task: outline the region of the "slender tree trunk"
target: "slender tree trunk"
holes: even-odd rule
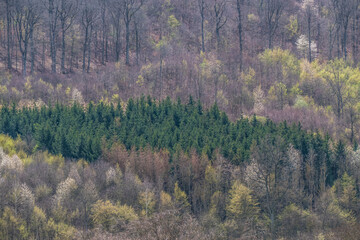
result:
[[[108,37],[106,34],[105,47],[105,61],[108,62]]]
[[[42,42],[42,68],[45,69],[45,59],[46,45],[45,47],[46,43],[45,45],[45,40],[43,37]]]
[[[61,22],[62,34],[62,48],[61,65],[61,71],[64,75],[65,73],[65,65],[66,49],[66,34],[65,21],[63,21]]]
[[[105,65],[105,53],[107,37],[107,33],[106,18],[106,9],[107,8],[103,7],[102,12],[102,24],[103,26],[102,33],[101,54],[101,61],[102,65]]]
[[[354,130],[355,114],[353,110],[351,108],[350,111],[350,118],[351,130],[351,134],[350,139],[352,144],[354,141],[354,137],[355,135]]]
[[[163,83],[162,78],[163,72],[162,74],[163,70],[163,58],[161,52],[160,54],[160,66],[159,73],[160,89],[160,98],[161,100],[163,89]]]
[[[70,70],[68,71],[73,72],[73,66],[74,54],[74,50],[75,38],[74,33],[73,31],[72,36],[71,48],[70,55]]]
[[[337,55],[339,56],[337,56],[339,59],[341,54],[339,53],[341,52],[340,47],[340,37],[339,28],[338,26],[336,33],[337,48]]]
[[[356,63],[356,18],[357,17],[353,16],[352,23],[352,49],[353,61],[355,65]]]
[[[343,40],[343,46],[342,48],[345,60],[347,60],[347,37],[348,23],[348,19],[346,19],[344,25]]]
[[[202,52],[205,52],[205,39],[204,26],[204,22],[205,18],[204,13],[205,8],[204,4],[204,0],[199,0],[201,1],[200,3],[200,7],[199,5],[200,9],[201,23],[201,34],[202,48]]]
[[[94,54],[95,54],[94,58],[97,59],[98,57],[98,32],[96,29],[95,34],[93,41],[94,39]]]
[[[140,48],[139,37],[138,28],[138,24],[135,20],[135,34],[136,50],[136,65],[139,65],[139,56]]]
[[[129,55],[130,43],[130,20],[126,20],[125,22],[126,30],[126,65],[130,65]]]
[[[7,23],[7,67],[10,71],[12,68],[11,50],[11,47],[10,47],[12,43],[11,42],[11,20],[10,6],[9,0],[6,0],[6,5]]]
[[[332,39],[333,37],[333,30],[331,26],[329,28],[329,51],[328,60],[331,60],[332,59],[333,43]]]
[[[308,57],[309,55],[308,59],[310,63],[312,62],[311,49],[311,9],[308,9],[308,20],[307,18],[308,22]]]
[[[272,49],[272,32],[271,27],[272,29],[272,25],[273,24],[269,23],[268,28],[269,28],[268,33],[268,48],[271,49]]]
[[[121,44],[120,35],[121,33],[120,24],[118,20],[116,27],[116,32],[115,49],[115,57],[117,63],[120,59]]]
[[[51,69],[52,73],[56,73],[56,27],[57,21],[56,23],[57,18],[54,7],[54,0],[49,0],[49,11],[48,9],[49,15],[49,25],[50,45],[50,49],[51,61],[52,61],[51,65]]]
[[[27,29],[23,29],[20,22],[19,24],[18,22],[18,37],[19,49],[21,54],[22,64],[22,74],[25,79],[27,72],[27,56],[28,40],[27,33],[28,35]],[[25,36],[22,35],[25,34]]]
[[[26,77],[27,73],[27,48],[26,46],[22,52],[21,50],[22,58],[22,73],[24,78]]]
[[[86,26],[85,29],[85,37],[83,47],[83,58],[82,71],[85,72],[86,64],[86,54],[87,50],[88,40],[89,36],[88,38],[89,32],[88,34],[89,28],[88,30],[89,26]]]
[[[321,26],[320,21],[318,21],[317,26],[317,55],[318,57],[321,49],[322,44],[321,43]]]
[[[238,20],[238,27],[239,45],[240,52],[239,57],[239,62],[240,72],[242,71],[243,59],[243,45],[242,22],[242,18],[241,5],[240,1],[242,0],[237,0],[237,4]]]
[[[35,73],[34,72],[35,60],[35,53],[34,38],[34,29],[31,29],[30,32],[30,36],[31,52],[31,74]]]
[[[88,45],[88,58],[87,73],[91,72],[90,71],[91,59],[91,47],[92,37],[93,27],[91,24],[90,29],[90,31]]]
[[[221,43],[220,32],[219,23],[217,23],[216,26],[216,33],[217,47],[218,52],[220,51],[221,47]]]
[[[18,47],[19,46],[15,45],[15,53],[16,67],[16,72],[18,69]]]

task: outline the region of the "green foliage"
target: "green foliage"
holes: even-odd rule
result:
[[[76,239],[75,235],[76,231],[76,229],[75,228],[64,223],[63,222],[57,223],[51,218],[50,218],[47,223],[47,230],[49,233],[49,235],[50,239],[61,240],[69,240]]]
[[[71,106],[60,105],[38,108],[27,108],[17,109],[13,107],[4,106],[0,112],[0,133],[4,133],[14,138],[19,135],[24,136],[32,136],[36,141],[37,145],[35,149],[48,150],[51,156],[45,152],[45,160],[60,167],[65,162],[63,157],[78,159],[83,158],[89,161],[94,161],[102,154],[104,147],[110,146],[115,142],[120,142],[128,149],[134,148],[139,149],[149,145],[154,149],[168,149],[172,155],[178,147],[185,152],[195,149],[199,154],[206,153],[211,160],[215,151],[219,149],[223,156],[236,165],[249,160],[251,143],[269,134],[273,136],[280,136],[303,152],[311,147],[314,136],[305,132],[297,125],[275,124],[268,120],[262,123],[243,118],[235,122],[230,122],[226,114],[220,111],[216,105],[205,111],[201,104],[190,100],[188,104],[173,103],[169,98],[158,103],[154,99],[141,97],[137,101],[129,99],[125,113],[120,104],[116,107],[102,103],[95,105],[91,103],[85,108],[75,103]],[[14,143],[8,138],[1,136],[3,144],[9,152],[14,152]],[[301,136],[306,137],[309,141],[301,142]],[[319,141],[326,143],[323,138]]]
[[[293,15],[291,15],[289,19],[289,22],[287,26],[286,27],[288,31],[291,38],[298,35],[299,31],[299,25],[297,17]]]
[[[101,225],[105,230],[110,231],[114,231],[114,227],[122,222],[126,223],[130,221],[136,220],[138,217],[135,212],[133,208],[126,205],[114,205],[108,200],[105,201],[99,200],[91,207],[91,219],[95,225]]]
[[[326,63],[320,73],[322,77],[326,81],[330,88],[335,100],[334,103],[334,111],[338,118],[343,117],[344,109],[347,103],[355,106],[359,100],[360,82],[360,72],[358,68],[353,68],[346,62],[342,59],[336,59]]]
[[[258,204],[251,194],[251,190],[242,184],[238,181],[235,181],[229,193],[229,201],[226,207],[227,212],[227,216],[231,219],[239,220],[244,221],[251,218],[256,218],[259,211]]]
[[[16,152],[15,144],[16,144],[15,140],[12,138],[6,135],[1,134],[0,137],[0,145],[3,149],[4,153],[5,153],[11,156],[15,154]]]
[[[174,193],[175,203],[177,207],[183,210],[187,210],[190,206],[189,202],[188,201],[186,193],[180,189],[177,182],[176,181],[174,189]]]
[[[308,104],[303,97],[299,96],[296,98],[296,100],[294,106],[296,108],[307,108],[308,106]]]
[[[314,214],[313,215],[310,211],[304,210],[294,204],[291,204],[285,207],[278,217],[279,221],[279,225],[281,226],[280,230],[283,236],[295,236],[301,232],[312,232],[319,225],[319,221]]]
[[[338,200],[338,204],[344,209],[345,209],[354,213],[354,212],[358,211],[359,201],[357,197],[356,184],[354,178],[350,176],[346,173],[343,174],[342,178],[338,179],[334,185],[334,188],[336,196]]]
[[[156,203],[155,199],[155,195],[154,192],[147,190],[145,191],[140,193],[139,200],[139,202],[142,208],[142,215],[147,216],[151,215],[154,212]]]
[[[9,207],[5,207],[5,208],[0,219],[0,239],[28,239],[29,235],[29,234],[25,227],[25,221],[20,218],[17,217],[14,213]]]
[[[300,64],[298,59],[287,50],[285,50],[278,48],[273,49],[269,49],[265,50],[262,54],[260,54],[259,58],[261,62],[265,67],[267,74],[270,74],[274,72],[275,75],[273,80],[276,81],[284,82],[288,81],[291,77],[300,75]]]

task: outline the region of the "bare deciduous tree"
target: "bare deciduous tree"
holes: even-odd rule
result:
[[[59,10],[59,16],[61,27],[62,46],[61,67],[61,72],[65,74],[65,66],[66,46],[66,34],[68,30],[72,25],[76,16],[78,8],[78,2],[73,0],[61,0],[61,4]]]
[[[145,0],[122,0],[122,5],[121,9],[124,20],[125,26],[125,34],[126,46],[125,50],[126,58],[126,64],[130,66],[130,25],[132,21],[135,14],[139,11],[143,4],[144,4]]]
[[[15,25],[16,34],[22,58],[22,67],[23,67],[22,71],[24,78],[27,73],[27,58],[28,50],[30,39],[33,34],[34,29],[39,20],[40,17],[37,11],[39,6],[35,1],[29,0],[24,2],[19,0],[15,2],[15,11],[13,20]]]
[[[284,8],[287,2],[283,0],[260,0],[259,9],[259,16],[261,17],[263,24],[263,26],[268,37],[268,48],[272,49],[273,45],[273,38],[279,26],[279,22],[281,17],[282,17]]]

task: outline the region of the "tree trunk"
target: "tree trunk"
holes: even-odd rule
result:
[[[10,47],[12,43],[11,42],[11,19],[9,1],[10,0],[6,0],[6,4],[7,24],[7,67],[10,71],[12,69],[11,52],[11,47]]]
[[[73,72],[73,68],[74,52],[74,48],[75,40],[74,33],[73,31],[72,36],[71,48],[70,53],[70,70],[68,71]]]
[[[126,65],[130,65],[129,55],[130,41],[129,43],[130,39],[130,20],[126,20],[125,22],[126,30]]]
[[[238,20],[238,27],[239,45],[240,52],[239,57],[239,62],[240,72],[242,71],[243,57],[243,44],[242,27],[242,20],[241,5],[240,0],[237,0],[237,4]]]
[[[120,58],[121,45],[120,34],[121,34],[120,23],[118,22],[117,21],[116,32],[115,49],[115,56],[116,62],[119,62]]]
[[[357,58],[356,45],[356,23],[357,19],[356,18],[358,17],[354,16],[353,15],[352,28],[352,49],[353,61],[356,66],[357,62]],[[355,15],[357,15],[356,12]]]
[[[336,57],[340,58],[341,54],[340,45],[340,31],[338,26],[336,33],[337,48],[337,54],[338,56]]]
[[[200,6],[198,7],[200,7],[201,23],[201,32],[202,48],[202,52],[205,52],[205,41],[204,24],[205,17],[204,14],[204,0],[201,0]]]
[[[16,72],[18,69],[18,47],[16,44],[15,49],[15,54],[16,68]]]
[[[54,8],[54,0],[49,0],[49,11],[48,9],[49,17],[49,25],[50,45],[50,49],[51,61],[52,61],[51,65],[51,69],[52,73],[56,73],[56,31],[57,17]]]
[[[342,49],[344,56],[345,60],[347,60],[347,35],[348,23],[348,19],[345,19],[344,25],[343,40],[343,44]]]
[[[354,128],[355,118],[355,114],[353,110],[354,109],[350,109],[350,119],[351,129],[351,133],[350,140],[352,144],[354,141],[354,135],[355,137]]]
[[[217,46],[217,50],[220,51],[221,47],[221,43],[220,32],[219,23],[217,23],[216,26],[216,32]]]
[[[331,26],[329,28],[329,51],[328,60],[331,60],[332,59],[333,43],[332,39],[333,37],[333,30]]]
[[[102,23],[103,27],[102,31],[102,35],[101,52],[101,61],[102,65],[105,65],[105,54],[107,35],[106,17],[106,9],[107,8],[103,7],[102,12]]]
[[[65,33],[66,35],[65,21],[62,21],[61,25],[62,31],[62,48],[61,65],[61,71],[64,75],[65,73],[65,62],[66,48],[66,44]]]
[[[95,30],[95,35],[93,41],[94,39],[94,55],[95,53],[94,58],[97,59],[98,59],[98,32],[99,31]]]
[[[92,37],[93,27],[91,24],[90,29],[90,31],[88,43],[88,58],[87,73],[91,72],[90,71],[91,59],[91,45]]]
[[[271,49],[272,49],[272,35],[271,26],[272,26],[270,22],[269,24],[268,28],[269,26],[268,37],[268,48]]]
[[[32,28],[30,31],[30,36],[31,52],[31,74],[35,73],[34,72],[35,60],[35,53],[34,38],[34,31]]]
[[[27,50],[26,50],[20,54],[22,54],[22,74],[24,78],[26,77],[27,73]]]
[[[45,38],[43,36],[42,43],[42,68],[45,69],[45,60],[46,62],[45,57],[46,48],[45,44],[46,46],[45,42]]]
[[[163,58],[161,52],[160,54],[160,66],[159,73],[160,89],[160,98],[161,100],[163,89],[163,83],[162,79],[163,63]]]
[[[311,9],[308,9],[308,36],[308,59],[310,63],[312,62],[311,49]]]
[[[88,37],[89,39],[88,34],[89,36],[88,30],[89,26],[86,26],[85,29],[85,35],[83,47],[83,58],[82,71],[85,72],[86,64],[86,56],[88,41]]]
[[[138,24],[135,20],[135,34],[136,50],[136,65],[139,65],[139,54],[140,48],[139,37],[138,28]]]
[[[108,37],[106,34],[105,47],[105,61],[108,62]]]

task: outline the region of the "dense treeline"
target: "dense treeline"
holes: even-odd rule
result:
[[[359,54],[359,0],[255,0],[206,0],[188,1],[148,0],[27,0],[1,0],[0,8],[0,103],[28,101],[61,102],[67,104],[73,92],[80,91],[86,102],[93,101],[115,102],[148,94],[161,100],[168,96],[174,100],[179,97],[184,101],[190,94],[209,108],[214,102],[234,120],[242,114],[267,116],[277,123],[286,120],[290,122],[301,121],[303,128],[325,132],[338,139],[343,139],[353,143],[359,140],[360,115],[359,72],[357,67]]]
[[[360,216],[360,151],[358,147],[360,136],[360,101],[359,38],[360,0],[93,0],[0,0],[0,239],[221,239],[358,239]]]
[[[285,151],[290,144],[301,153],[302,158],[299,163],[304,169],[301,174],[305,182],[310,181],[304,168],[308,162],[308,158],[312,158],[314,174],[311,178],[314,185],[310,188],[306,183],[303,187],[307,191],[319,192],[322,184],[330,186],[345,172],[344,163],[345,146],[341,141],[337,143],[330,141],[329,137],[324,137],[319,134],[307,132],[301,129],[300,123],[289,126],[286,122],[275,124],[267,119],[261,122],[255,116],[250,119],[242,118],[234,122],[229,121],[226,114],[220,111],[216,105],[207,110],[202,108],[201,103],[195,103],[191,97],[187,104],[183,104],[179,101],[174,104],[169,98],[158,103],[149,97],[143,97],[137,100],[130,99],[124,111],[121,105],[90,104],[85,108],[76,103],[71,106],[57,104],[53,107],[31,108],[16,109],[16,105],[2,107],[0,114],[0,131],[14,138],[19,135],[25,139],[34,139],[35,143],[34,149],[42,149],[56,155],[60,154],[67,158],[78,159],[82,158],[93,161],[99,158],[103,152],[110,148],[115,143],[121,143],[129,150],[133,148],[136,150],[145,148],[149,146],[155,150],[159,149],[168,150],[174,159],[181,151],[189,153],[194,149],[200,155],[205,155],[212,160],[217,149],[229,161],[235,165],[239,165],[251,162],[251,149],[262,142],[264,138],[267,139],[266,145],[272,145]]]
[[[0,134],[0,239],[7,239],[155,239],[237,239],[241,238],[256,239],[358,239],[360,207],[359,193],[360,185],[360,150],[354,151],[339,143],[335,146],[328,142],[299,130],[293,130],[307,136],[303,144],[310,148],[306,154],[295,148],[290,139],[286,140],[285,126],[279,125],[251,144],[249,160],[237,165],[232,164],[216,150],[209,159],[206,154],[199,154],[195,149],[188,152],[178,150],[172,154],[165,150],[154,150],[150,146],[128,149],[117,141],[108,148],[104,148],[99,160],[91,162],[82,160],[67,161],[60,155],[53,155],[40,150],[28,135],[15,139]],[[241,120],[249,128],[248,132],[255,132],[268,124],[256,121],[256,128],[253,121]],[[181,106],[192,111],[199,111],[198,104]],[[329,166],[325,160],[331,161]]]
[[[243,69],[252,64],[258,54],[267,48],[271,49],[277,46],[291,50],[299,56],[307,58],[310,62],[317,58],[328,59],[339,58],[352,59],[357,65],[359,52],[359,0],[353,0],[265,0],[250,1],[246,0],[207,0],[185,1],[149,0],[35,0],[22,1],[17,0],[1,0],[0,5],[0,43],[4,50],[1,55],[5,68],[21,70],[24,75],[48,69],[53,73],[67,73],[80,69],[84,72],[88,72],[92,69],[91,65],[105,65],[110,62],[123,62],[129,66],[136,66],[156,61],[160,65],[159,78],[165,73],[167,62],[180,53],[176,61],[180,63],[188,54],[196,55],[201,51],[215,54],[217,59],[223,60],[230,70]]]
[[[292,144],[305,155],[311,149],[320,155],[324,155],[324,161],[329,162],[330,156],[328,139],[322,137],[318,134],[310,134],[301,129],[300,125],[294,124],[290,126],[285,122],[276,125],[268,119],[261,122],[254,116],[251,120],[242,117],[234,123],[229,120],[226,114],[220,111],[216,105],[208,109],[203,109],[202,105],[191,98],[188,104],[183,104],[179,101],[174,104],[169,98],[158,103],[149,97],[143,97],[137,100],[129,100],[124,111],[121,105],[90,104],[85,108],[76,103],[71,106],[57,104],[53,107],[31,108],[17,109],[16,105],[2,107],[0,114],[0,131],[15,138],[17,135],[33,137],[40,148],[49,150],[52,154],[61,154],[65,157],[74,158],[83,158],[92,161],[98,158],[101,154],[102,143],[106,145],[118,141],[125,145],[127,149],[135,148],[143,148],[149,145],[156,149],[167,149],[172,153],[181,150],[188,152],[195,148],[199,154],[205,154],[211,158],[215,150],[219,149],[225,158],[237,165],[249,160],[250,148],[254,142],[258,143],[264,136],[269,135],[273,138],[280,136],[287,142]]]

